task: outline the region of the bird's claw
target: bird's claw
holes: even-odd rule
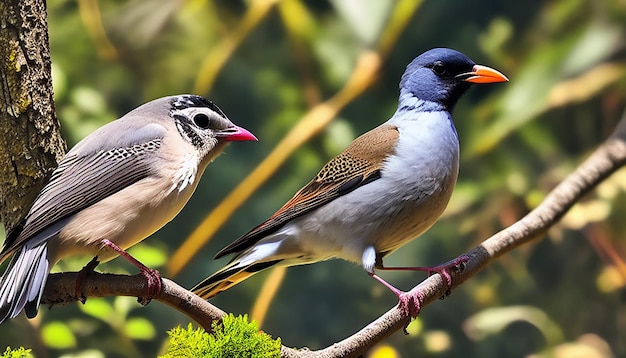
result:
[[[451,294],[451,288],[448,287],[448,288],[443,295],[438,298],[441,300],[443,300]]]
[[[153,298],[162,291],[162,279],[160,274],[158,270],[153,269],[146,267],[141,268],[141,274],[146,278],[147,284],[147,293],[145,297],[139,297],[137,301],[141,305],[145,306],[150,303]]]
[[[424,294],[419,291],[413,294],[409,292],[405,292],[399,295],[398,294],[399,302],[398,306],[401,310],[405,316],[410,316],[413,320],[419,315],[424,298]]]
[[[451,271],[462,271],[465,269],[465,265],[469,260],[469,256],[463,255],[452,260],[440,265],[433,267],[428,270],[428,274],[429,276],[436,273],[439,273],[444,281],[448,285],[448,290],[444,296],[449,295],[450,288],[452,285],[452,280]]]
[[[88,298],[84,295],[83,288],[83,284],[87,277],[93,272],[95,268],[99,263],[96,256],[91,261],[84,266],[78,273],[75,283],[75,298],[83,304],[85,304]]]

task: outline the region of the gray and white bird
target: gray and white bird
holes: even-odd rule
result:
[[[197,95],[180,95],[161,98],[142,105],[119,119],[103,126],[75,145],[65,156],[37,197],[19,229],[8,235],[0,254],[0,263],[13,256],[0,282],[0,323],[17,315],[24,309],[29,319],[36,315],[47,277],[53,265],[62,258],[71,255],[94,255],[100,261],[107,261],[120,254],[138,266],[148,281],[149,291],[160,290],[161,281],[157,271],[147,268],[123,251],[157,231],[179,213],[194,191],[206,167],[230,141],[257,140],[250,132],[233,124],[213,102]]]
[[[229,264],[193,288],[194,292],[204,298],[210,298],[254,274],[272,266],[289,266],[307,264],[334,258],[340,258],[360,264],[368,274],[382,283],[398,296],[402,307],[413,316],[418,315],[421,297],[412,297],[389,284],[375,274],[375,269],[408,269],[438,272],[451,284],[449,269],[467,260],[460,258],[436,267],[390,268],[382,266],[384,257],[429,229],[444,211],[456,183],[459,165],[459,143],[451,112],[459,99],[473,83],[487,83],[509,81],[502,73],[485,66],[477,65],[464,54],[451,49],[437,48],[428,51],[414,59],[407,67],[400,82],[399,104],[397,110],[388,121],[354,140],[344,151],[325,165],[313,180],[306,185],[288,202],[267,220],[220,251],[215,258],[234,253],[234,257]]]

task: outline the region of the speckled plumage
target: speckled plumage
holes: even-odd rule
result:
[[[166,224],[181,210],[192,194],[207,164],[217,156],[227,142],[244,133],[242,139],[255,139],[250,133],[234,125],[215,104],[199,96],[182,95],[158,99],[137,108],[119,119],[100,128],[81,141],[68,152],[37,197],[21,228],[9,234],[0,253],[0,263],[12,255],[12,259],[0,282],[0,323],[17,315],[25,308],[29,317],[36,315],[47,276],[51,268],[58,260],[69,255],[84,254],[97,256],[100,261],[106,261],[119,254],[104,243],[105,238],[123,250],[142,240]]]
[[[433,225],[444,210],[450,198],[457,179],[459,163],[459,142],[450,112],[463,93],[479,78],[487,82],[499,82],[507,79],[494,70],[475,64],[463,54],[449,49],[433,49],[419,56],[409,64],[401,79],[398,109],[387,122],[357,138],[349,147],[323,167],[316,177],[267,220],[219,252],[216,257],[234,253],[234,257],[228,265],[196,286],[194,292],[204,298],[209,298],[259,271],[275,265],[291,266],[316,262],[332,258],[340,258],[360,264],[373,277],[375,268],[382,268],[382,258],[421,234]]]

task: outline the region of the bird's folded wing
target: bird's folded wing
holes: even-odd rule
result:
[[[356,139],[340,154],[327,163],[320,171],[317,176],[299,191],[282,207],[267,220],[220,251],[214,258],[218,258],[231,253],[242,251],[253,245],[262,238],[274,232],[291,220],[298,217],[358,188],[379,178],[381,170],[387,157],[394,153],[398,137],[398,129],[391,125],[382,125],[364,134]]]
[[[36,245],[57,233],[65,225],[57,225],[61,221],[148,176],[152,161],[145,158],[160,147],[165,130],[161,125],[152,124],[136,129],[130,137],[111,141],[95,138],[89,148],[80,143],[75,150],[70,151],[62,161],[36,199],[25,220],[23,229],[16,235],[8,237],[0,254],[0,262],[30,240],[32,245]],[[104,133],[101,138],[108,135],[120,135],[112,133]],[[56,226],[57,230],[45,230]],[[40,233],[46,233],[41,237],[35,237]],[[106,145],[113,141],[115,145]]]

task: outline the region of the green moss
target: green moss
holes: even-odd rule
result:
[[[26,112],[26,111],[30,105],[31,105],[32,101],[31,97],[25,94],[22,96],[21,97],[19,103],[19,112],[20,114]]]
[[[249,322],[247,315],[236,317],[229,313],[221,322],[214,322],[212,326],[214,334],[210,334],[200,328],[194,329],[190,323],[186,329],[177,327],[169,331],[170,340],[167,352],[160,358],[209,357],[252,357],[256,358],[279,357],[281,345],[280,339],[273,340],[269,335],[263,332],[259,332],[257,321]]]
[[[30,358],[34,357],[32,354],[30,349],[26,349],[22,347],[21,347],[17,349],[13,350],[9,347],[7,347],[3,354],[0,357],[1,358]]]
[[[16,73],[21,71],[21,66],[17,63],[18,51],[17,44],[16,44],[11,41],[10,44],[13,46],[11,46],[9,54],[7,58],[8,64],[7,68],[11,68],[15,69]]]
[[[13,41],[9,41],[8,55],[6,59],[7,63],[6,68],[10,69],[14,69],[16,73],[20,73],[22,65],[19,62],[20,50],[17,43]],[[25,92],[20,95],[20,97],[18,100],[18,114],[24,113],[31,104],[33,100]],[[13,87],[15,85],[14,80],[15,76],[8,76],[9,87]],[[17,93],[21,91],[13,91]]]

